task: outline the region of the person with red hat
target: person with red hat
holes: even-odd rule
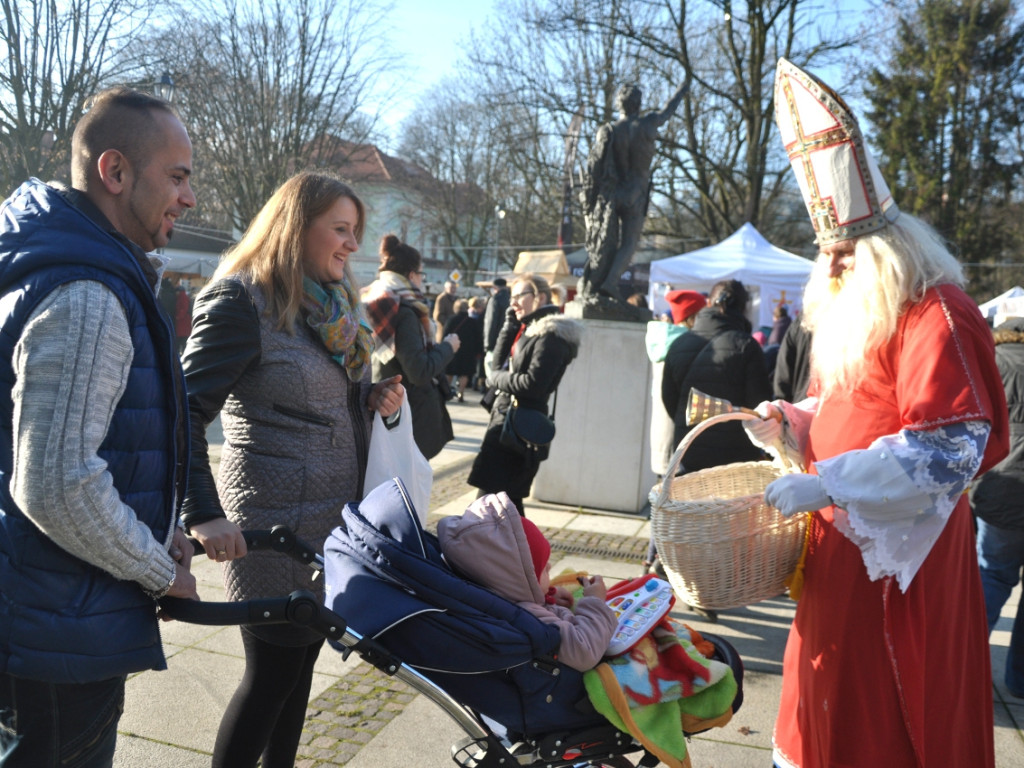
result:
[[[672,324],[656,320],[648,323],[645,340],[647,352],[652,365],[650,442],[652,471],[660,478],[667,472],[670,459],[675,449],[673,415],[666,410],[662,402],[661,392],[664,361],[669,349],[675,341],[692,327],[698,311],[707,306],[707,299],[702,293],[690,290],[673,290],[664,295],[670,306]],[[644,573],[656,563],[656,550],[652,538],[644,564]]]
[[[678,326],[683,325],[688,328],[693,326],[694,318],[699,310],[707,306],[707,300],[704,294],[690,290],[672,290],[665,295],[665,299],[669,302],[673,325]]]
[[[661,404],[672,417],[674,428],[671,445],[676,447],[690,431],[686,414],[691,389],[697,389],[709,395],[727,400],[736,406],[752,408],[771,394],[772,389],[764,352],[751,333],[752,328],[746,314],[750,298],[747,288],[738,280],[721,280],[713,286],[706,306],[696,311],[689,331],[673,341],[666,354],[660,392]],[[760,460],[764,455],[760,449],[752,445],[737,421],[714,427],[698,437],[687,451],[681,471],[690,472],[731,463]],[[650,557],[649,567],[659,571],[659,564]],[[714,618],[710,612],[702,614]]]
[[[699,310],[707,306],[707,299],[702,293],[690,290],[672,290],[664,296],[670,305],[672,324],[655,320],[648,323],[645,341],[648,355],[652,365],[651,454],[651,469],[660,477],[667,471],[668,464],[675,447],[673,440],[674,426],[672,415],[666,411],[661,399],[661,384],[665,358],[674,341],[690,329]]]
[[[595,667],[605,655],[616,628],[616,616],[606,603],[607,589],[601,576],[583,578],[583,596],[574,602],[567,590],[550,586],[550,544],[532,521],[519,515],[517,508],[505,493],[486,495],[474,501],[461,516],[446,516],[438,522],[437,533],[443,555],[453,569],[468,579],[515,603],[545,623],[557,625],[561,636],[558,657],[561,662],[579,671],[586,671]]]

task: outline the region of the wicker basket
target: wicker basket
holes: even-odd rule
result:
[[[770,462],[746,462],[714,467],[675,477],[686,450],[704,430],[723,421],[758,418],[744,413],[727,413],[704,421],[691,430],[677,448],[663,482],[652,489],[650,499],[652,507],[651,526],[653,537],[670,583],[680,599],[689,605],[709,610],[719,610],[743,606],[776,596],[786,591],[785,580],[795,569],[803,546],[807,521],[806,514],[787,518],[763,502],[763,489],[785,471]]]

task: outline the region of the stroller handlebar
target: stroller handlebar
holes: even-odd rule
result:
[[[247,624],[253,625],[287,623],[310,627],[330,639],[339,641],[348,633],[345,619],[322,605],[314,594],[305,590],[296,590],[288,596],[235,602],[211,602],[171,597],[162,597],[159,602],[162,613],[170,618],[194,624],[220,626]],[[360,639],[352,636],[354,643]]]
[[[370,638],[366,638],[348,627],[345,619],[322,604],[313,593],[305,590],[297,590],[284,597],[258,599],[246,601],[214,602],[163,596],[159,601],[161,614],[171,619],[193,624],[212,626],[287,624],[308,627],[328,639],[358,653],[365,660],[387,674],[394,675],[402,665],[401,660]]]
[[[270,549],[285,554],[319,572],[323,572],[323,556],[317,551],[297,537],[291,529],[284,525],[278,525],[268,530],[249,530],[241,532],[249,550],[263,550]],[[205,553],[204,548],[197,539],[190,539],[196,554]]]

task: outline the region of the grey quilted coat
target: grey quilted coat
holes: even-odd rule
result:
[[[263,314],[264,300],[259,289],[230,278],[208,286],[195,300],[194,329],[183,359],[189,393],[194,454],[184,517],[188,526],[222,513],[245,529],[264,529],[283,523],[319,550],[332,529],[341,523],[340,511],[346,503],[360,500],[372,418],[366,404],[371,385],[369,369],[360,383],[353,383],[304,324],[294,336],[275,329],[273,321]],[[259,550],[225,565],[225,585],[231,601],[286,595],[297,588],[321,592],[322,580],[313,581],[311,569],[276,553]],[[215,494],[211,487],[204,429],[220,411],[224,438]]]

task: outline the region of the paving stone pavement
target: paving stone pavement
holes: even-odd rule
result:
[[[411,702],[416,694],[405,684],[380,672],[364,662],[360,662],[340,681],[310,703],[296,761],[296,768],[315,768],[344,765]]]

